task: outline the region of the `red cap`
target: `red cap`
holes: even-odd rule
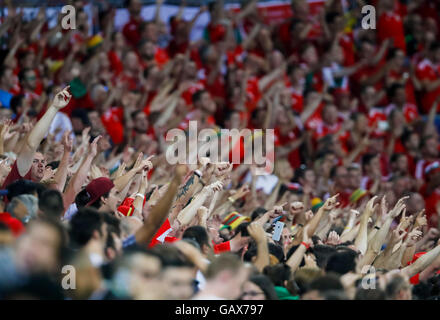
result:
[[[5,212],[4,213],[0,213],[0,223],[4,223],[12,232],[14,236],[19,236],[25,229],[21,221],[13,217],[9,214],[9,213]]]
[[[85,189],[88,193],[90,196],[90,200],[86,205],[87,207],[96,201],[102,196],[106,194],[114,187],[114,183],[108,178],[104,177],[100,177],[91,181],[86,187]]]

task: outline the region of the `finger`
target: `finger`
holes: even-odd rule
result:
[[[284,203],[279,206],[283,208],[288,204],[288,203],[289,202],[284,202]]]

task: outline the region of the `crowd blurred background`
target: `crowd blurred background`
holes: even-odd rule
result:
[[[4,298],[143,299],[235,299],[239,298],[292,299],[430,299],[438,297],[440,184],[439,125],[437,114],[440,97],[440,2],[436,0],[339,0],[245,1],[237,2],[209,1],[205,3],[127,0],[123,3],[97,1],[69,1],[74,8],[75,29],[62,28],[64,14],[50,2],[32,8],[16,1],[4,1],[0,17],[0,180],[2,188],[0,223],[0,293]],[[255,175],[255,165],[215,163],[203,157],[198,164],[181,167],[169,164],[165,156],[169,143],[164,139],[169,129],[187,130],[190,121],[197,121],[198,129],[275,129],[275,171],[266,176]],[[375,280],[381,284],[373,290],[361,287],[362,266],[375,266]],[[64,265],[74,265],[76,289],[62,289],[62,271]],[[368,4],[376,8],[371,22],[376,28],[364,29],[362,8]],[[242,153],[250,141],[239,138],[226,153]],[[273,239],[274,224],[284,222],[281,239]]]

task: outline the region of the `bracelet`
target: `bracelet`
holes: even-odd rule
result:
[[[300,243],[305,246],[307,250],[310,248],[310,245],[306,244],[308,243],[302,242]]]
[[[296,225],[303,228],[304,226],[305,225],[299,223]]]
[[[380,230],[380,227],[376,226],[374,226],[375,229]]]
[[[232,205],[233,203],[234,205],[235,201],[232,197],[228,197],[228,199],[231,203]]]
[[[198,176],[200,179],[202,176],[202,175],[201,171],[197,170],[194,170],[194,174]]]
[[[138,196],[143,198],[144,200],[145,196],[143,194],[139,193],[138,192],[135,196],[135,197],[139,197]]]

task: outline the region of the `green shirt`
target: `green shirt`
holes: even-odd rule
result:
[[[279,286],[275,286],[275,290],[279,299],[282,300],[299,300],[299,296],[294,296],[284,287]]]

